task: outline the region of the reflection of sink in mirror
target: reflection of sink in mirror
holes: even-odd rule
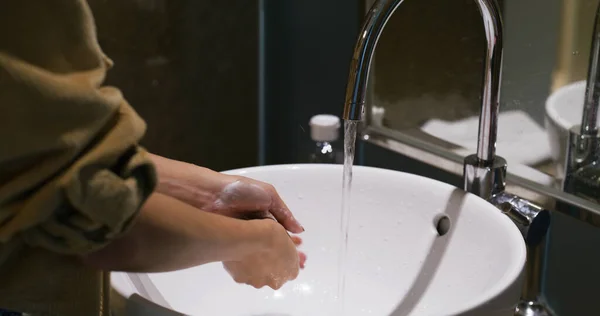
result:
[[[546,113],[545,122],[551,149],[552,156],[557,165],[557,170],[558,174],[562,179],[564,172],[564,164],[567,142],[570,128],[581,123],[586,85],[586,81],[584,80],[563,86],[552,93],[547,100],[545,105]]]
[[[521,275],[526,255],[523,239],[513,223],[497,209],[480,198],[441,182],[405,173],[368,167],[355,167],[351,200],[345,300],[345,316],[366,315],[437,315],[511,315],[521,291]],[[338,250],[339,244],[342,165],[296,165],[249,168],[230,172],[273,183],[305,228],[303,249],[308,255],[307,267],[298,278],[277,291],[265,288],[259,290],[234,283],[220,264],[210,264],[175,272],[148,275],[171,309],[190,315],[246,316],[252,315],[339,316],[335,297],[338,281]],[[112,273],[113,287],[127,298],[137,292],[123,273]],[[450,218],[450,230],[441,237],[434,223],[442,214]]]

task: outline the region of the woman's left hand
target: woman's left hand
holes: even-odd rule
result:
[[[224,178],[222,180],[227,183],[217,195],[217,199],[212,203],[205,207],[206,210],[231,217],[250,219],[253,217],[268,217],[269,213],[281,224],[289,231],[293,233],[302,233],[304,229],[289,209],[272,185],[246,177],[219,174]]]
[[[246,177],[222,174],[209,169],[186,163],[152,155],[152,159],[156,163],[159,181],[157,192],[176,198],[199,209],[231,217],[248,219],[254,217],[267,217],[271,215],[291,233],[302,233],[304,229],[286,205],[272,185]]]

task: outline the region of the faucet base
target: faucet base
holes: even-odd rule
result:
[[[463,189],[468,192],[472,193],[488,201],[497,193],[504,191],[507,166],[506,160],[499,156],[495,156],[494,160],[490,162],[481,161],[476,155],[469,155],[464,159],[463,176],[464,185]]]
[[[515,316],[554,316],[550,309],[538,300],[534,301],[520,301],[515,310]]]

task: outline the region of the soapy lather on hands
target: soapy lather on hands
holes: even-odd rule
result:
[[[156,189],[143,206],[138,217],[128,233],[100,250],[84,256],[83,260],[88,264],[105,270],[135,272],[162,272],[183,269],[211,262],[222,262],[225,269],[235,281],[259,288],[266,286],[277,289],[298,276],[300,269],[304,268],[306,255],[297,249],[303,241],[298,237],[288,235],[302,233],[304,229],[271,185],[244,177],[223,174],[191,164],[173,160],[150,154],[150,158],[156,167],[158,182]]]
[[[228,175],[216,172],[209,169],[186,163],[152,155],[152,159],[156,164],[159,177],[157,192],[167,194],[199,209],[235,218],[239,218],[250,212],[262,211],[266,214],[270,214],[289,231],[293,233],[302,233],[304,229],[278,194],[272,185],[241,176]]]
[[[283,226],[287,231],[297,234],[304,232],[304,228],[295,217],[272,185],[246,177],[222,174],[202,167],[153,155],[152,158],[156,165],[159,177],[157,192],[167,194],[201,210],[238,219],[260,219],[271,218]],[[288,268],[283,274],[289,277],[280,277],[273,271],[265,271],[272,268],[267,263],[281,261],[281,258],[293,257],[293,253],[274,254],[277,258],[257,255],[251,256],[245,261],[224,262],[225,268],[232,276],[236,282],[249,284],[256,287],[269,286],[279,288],[288,280],[294,280],[298,273]],[[304,268],[307,256],[302,252],[297,252],[299,268]],[[263,275],[263,282],[246,277],[253,270],[266,270],[262,272],[254,271],[254,274]],[[292,245],[300,246],[302,242],[301,238],[297,236],[291,236]],[[290,264],[283,262],[281,269]],[[287,246],[286,251],[291,249]]]

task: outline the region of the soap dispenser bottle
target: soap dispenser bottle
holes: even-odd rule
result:
[[[313,149],[309,157],[309,163],[336,164],[344,162],[342,153],[335,145],[339,137],[340,121],[339,117],[332,115],[320,114],[312,117],[309,122],[311,139],[314,143]]]

